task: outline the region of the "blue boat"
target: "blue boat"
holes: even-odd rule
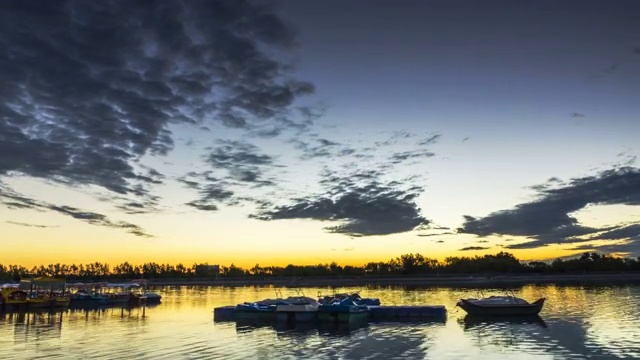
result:
[[[370,306],[378,306],[382,304],[378,298],[362,298],[357,291],[352,293],[338,293],[331,295],[319,296],[318,302],[321,304],[328,304],[345,299],[350,299],[353,303],[357,305]]]
[[[337,299],[330,303],[324,303],[319,306],[318,311],[318,318],[320,321],[341,322],[351,322],[368,321],[369,313],[367,305],[362,305],[360,299],[355,299],[348,296],[341,299]]]

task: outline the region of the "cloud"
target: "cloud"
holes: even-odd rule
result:
[[[489,249],[489,247],[473,246],[468,246],[470,247],[465,247],[458,250],[461,251],[472,251],[485,250]]]
[[[417,142],[417,145],[422,146],[432,145],[438,142],[439,140],[442,136],[441,134],[436,134],[434,135],[429,137],[421,140]]]
[[[573,179],[566,183],[559,183],[554,177],[546,185],[536,187],[539,199],[518,205],[514,209],[499,211],[480,218],[465,216],[465,222],[457,232],[475,234],[480,236],[497,235],[508,235],[528,237],[533,241],[506,246],[511,249],[533,248],[555,243],[573,243],[599,239],[606,240],[617,240],[628,239],[636,234],[640,224],[622,224],[598,228],[581,225],[571,214],[591,204],[601,204],[606,205],[617,204],[633,206],[640,206],[640,169],[631,167],[624,167],[604,171],[596,175]]]
[[[293,144],[294,148],[302,152],[301,160],[307,160],[321,158],[342,157],[354,154],[357,150],[343,145],[337,142],[326,139],[325,138],[313,139],[306,141],[297,138],[289,140],[289,143]]]
[[[404,162],[408,160],[423,158],[429,158],[435,156],[435,153],[425,149],[419,149],[415,150],[394,153],[390,158],[391,162],[394,164],[399,164]]]
[[[346,176],[340,176],[330,171],[325,172],[323,179],[320,183],[326,187],[326,193],[293,199],[291,204],[272,207],[264,210],[252,217],[263,220],[298,219],[308,219],[321,221],[342,222],[338,225],[326,227],[329,232],[343,234],[351,236],[363,236],[384,235],[407,232],[428,224],[428,220],[421,215],[415,201],[421,192],[421,188],[414,187],[407,189],[400,189],[397,183],[390,182],[385,184],[379,183],[376,179],[379,172],[372,170],[353,173]]]
[[[581,113],[580,113],[575,112],[570,115],[573,118],[583,118],[587,115],[585,115]]]
[[[21,222],[10,221],[6,221],[6,223],[19,226],[37,228],[55,228],[59,226],[47,225],[33,224]]]
[[[71,206],[57,205],[23,196],[17,193],[0,182],[0,202],[9,208],[30,209],[38,211],[52,211],[94,225],[118,229],[123,229],[132,234],[142,237],[153,237],[149,234],[140,227],[131,223],[123,221],[112,221],[105,215],[79,209]]]
[[[209,211],[215,211],[219,209],[217,205],[224,203],[228,205],[236,204],[248,199],[235,196],[235,189],[250,187],[254,188],[275,186],[274,180],[266,177],[265,173],[270,169],[279,166],[274,163],[274,158],[261,152],[258,147],[245,141],[219,140],[217,146],[207,148],[208,153],[204,157],[205,163],[212,169],[200,172],[193,171],[177,179],[189,188],[197,190],[199,194],[199,198],[186,204],[200,210]]]
[[[20,1],[0,2],[0,13],[4,14],[0,24],[0,176],[17,173],[74,185],[97,185],[116,193],[139,198],[147,207],[158,200],[150,194],[153,186],[164,181],[156,170],[141,169],[138,162],[143,155],[165,155],[173,148],[174,142],[169,124],[192,124],[199,127],[208,122],[217,122],[229,127],[252,129],[271,122],[279,126],[300,127],[307,123],[311,115],[298,124],[291,108],[299,97],[313,92],[313,85],[293,78],[286,54],[297,45],[296,35],[291,26],[281,20],[272,5],[250,1],[178,1],[174,0],[137,2],[118,0],[103,2],[67,0],[34,4]]]

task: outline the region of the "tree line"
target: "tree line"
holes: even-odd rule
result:
[[[496,254],[470,257],[449,256],[442,261],[426,257],[418,253],[402,255],[385,262],[370,262],[362,266],[340,265],[336,263],[312,265],[263,266],[257,265],[247,269],[233,265],[213,267],[206,264],[187,266],[180,264],[175,265],[150,262],[139,265],[133,265],[127,262],[112,267],[107,264],[98,262],[78,265],[54,264],[35,266],[30,269],[17,265],[0,266],[0,279],[6,281],[17,281],[39,276],[64,277],[68,280],[88,280],[147,279],[200,279],[246,277],[320,277],[343,276],[428,275],[499,274],[524,273],[572,273],[640,271],[640,256],[636,259],[589,252],[572,259],[557,259],[550,262],[534,261],[524,263],[508,252],[500,252]]]

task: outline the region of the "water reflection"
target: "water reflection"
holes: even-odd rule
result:
[[[154,359],[158,358],[243,359],[315,358],[367,359],[414,358],[420,359],[505,358],[525,359],[537,357],[571,359],[596,358],[640,358],[640,286],[602,287],[560,286],[546,285],[514,289],[517,296],[532,300],[543,296],[548,299],[540,317],[523,319],[493,319],[470,317],[454,307],[457,299],[475,296],[478,290],[470,288],[380,287],[372,286],[360,289],[362,296],[376,297],[388,305],[411,305],[432,304],[445,305],[449,311],[447,323],[377,323],[353,325],[313,324],[291,326],[286,324],[212,323],[212,311],[214,307],[273,297],[276,289],[270,286],[210,287],[198,286],[157,288],[164,302],[156,307],[65,310],[53,313],[0,313],[0,356],[14,359],[29,358],[119,358]],[[306,295],[353,289],[334,289],[326,288],[305,288]],[[504,294],[502,289],[482,288],[484,296]]]
[[[297,323],[276,322],[254,321],[244,319],[234,323],[238,334],[250,333],[256,331],[269,330],[277,335],[284,336],[318,336],[341,337],[347,337],[359,330],[369,327],[369,322],[365,320],[355,323],[328,323],[324,322],[310,323]]]
[[[507,326],[528,325],[532,324],[544,328],[548,327],[545,321],[539,316],[500,317],[475,316],[471,315],[467,315],[458,321],[464,325],[464,330],[470,330],[474,328],[483,328],[481,329],[491,328],[502,325]]]

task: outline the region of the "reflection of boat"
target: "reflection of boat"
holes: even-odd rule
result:
[[[541,311],[546,298],[541,298],[532,303],[512,295],[506,296],[492,296],[480,299],[463,299],[459,300],[456,306],[460,307],[471,315],[496,316],[524,316],[537,315]]]
[[[547,328],[547,325],[542,318],[537,315],[527,316],[503,316],[499,317],[491,316],[481,316],[467,315],[459,321],[464,324],[464,329],[468,330],[476,328],[481,328],[486,326],[499,325],[536,325],[542,328]]]
[[[237,333],[249,333],[256,330],[267,329],[275,331],[277,335],[281,336],[286,334],[290,334],[298,337],[307,335],[314,336],[320,335],[329,336],[348,336],[354,332],[368,327],[368,322],[358,323],[325,323],[305,322],[295,323],[258,321],[246,319],[239,319],[236,323],[236,329]]]
[[[17,284],[6,284],[2,285],[0,293],[0,311],[13,311],[22,310],[26,309],[28,302],[28,295],[26,292],[19,289]]]

